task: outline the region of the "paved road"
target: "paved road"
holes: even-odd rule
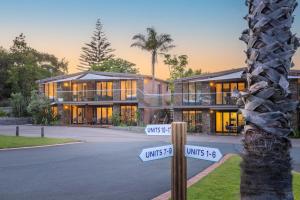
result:
[[[50,137],[67,137],[81,139],[88,142],[79,144],[45,148],[21,150],[4,151],[0,152],[0,200],[18,199],[31,200],[95,200],[113,200],[117,199],[128,200],[148,200],[170,189],[170,159],[159,160],[145,163],[141,162],[138,157],[141,149],[154,146],[164,145],[169,143],[169,137],[148,137],[142,134],[132,133],[107,129],[83,128],[59,127],[46,128],[46,134]],[[216,147],[220,148],[223,153],[233,152],[238,153],[241,149],[239,142],[241,138],[231,137],[221,137],[193,136],[188,138],[190,144],[202,145]],[[191,177],[210,165],[212,162],[188,159],[188,176]],[[20,131],[25,135],[39,135],[39,127],[22,126]],[[295,165],[300,171],[300,148],[293,148],[293,156],[295,160]],[[0,133],[13,134],[14,127],[10,126],[0,126]]]

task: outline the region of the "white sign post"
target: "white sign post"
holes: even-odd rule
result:
[[[203,147],[201,146],[185,145],[185,156],[187,157],[204,160],[212,161],[216,162],[220,160],[222,157],[222,155],[219,149],[215,148]]]
[[[145,162],[145,161],[149,161],[154,160],[161,159],[173,156],[173,145],[167,145],[165,146],[155,147],[144,149],[142,151],[139,156],[141,160]]]
[[[152,125],[147,125],[147,127],[145,129],[146,134],[152,136],[157,136],[162,135],[160,136],[167,135],[171,135],[171,124],[150,124]]]

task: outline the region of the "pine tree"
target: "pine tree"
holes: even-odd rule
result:
[[[111,58],[115,55],[111,53],[115,50],[111,48],[111,44],[108,41],[103,31],[103,27],[101,23],[100,19],[97,19],[96,25],[96,29],[93,34],[91,38],[91,42],[89,43],[85,43],[85,45],[82,49],[82,53],[80,56],[80,65],[76,68],[82,71],[90,69],[92,65],[96,65],[102,63],[102,62]]]

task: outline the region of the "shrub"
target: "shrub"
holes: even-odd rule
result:
[[[112,124],[115,126],[119,126],[121,121],[120,116],[118,113],[113,113],[112,118]]]
[[[296,138],[300,138],[300,130],[298,129],[297,129],[293,131],[293,136],[292,137]]]
[[[37,93],[37,91],[32,91],[31,96],[30,102],[27,108],[28,113],[29,113],[32,115],[33,121],[35,124],[41,124],[48,125],[53,121],[55,120],[55,116],[53,116],[51,109],[51,107],[50,100],[46,97]]]
[[[4,110],[0,108],[0,117],[4,117],[8,115],[7,114]]]
[[[10,103],[12,107],[12,112],[13,116],[17,117],[21,117],[26,116],[26,109],[27,103],[24,97],[21,93],[13,93],[11,94]]]

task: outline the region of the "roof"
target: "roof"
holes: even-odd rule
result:
[[[36,82],[40,83],[57,82],[73,81],[92,80],[118,80],[135,79],[152,78],[151,76],[145,75],[136,74],[124,73],[106,72],[86,71],[82,72],[64,75],[57,76],[39,80]],[[158,81],[168,83],[167,81],[159,79],[155,80]]]
[[[240,68],[222,71],[221,72],[209,73],[203,74],[185,78],[179,79],[175,81],[177,82],[186,82],[184,81],[191,82],[207,82],[211,81],[228,80],[241,79],[243,73],[246,68],[244,67],[242,68]],[[290,79],[296,79],[300,78],[300,70],[291,70],[288,77]]]

